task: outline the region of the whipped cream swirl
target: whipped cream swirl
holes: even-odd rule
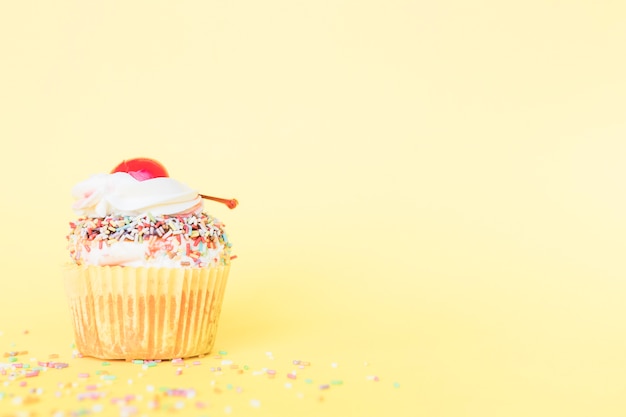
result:
[[[203,202],[197,191],[190,188],[174,179],[167,177],[161,177],[140,181],[125,172],[117,172],[110,174],[97,174],[78,184],[71,190],[75,201],[72,207],[77,215],[91,217],[103,217],[111,215],[136,216],[149,213],[156,216],[166,215],[202,213]]]

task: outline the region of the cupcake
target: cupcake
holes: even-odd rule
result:
[[[204,199],[225,203],[232,209],[238,204],[236,200],[226,200],[202,195],[169,176],[166,169],[159,162],[145,158],[138,158],[122,162],[109,173],[96,174],[76,185],[71,192],[75,200],[72,207],[78,218],[70,223],[67,245],[71,259],[64,269],[65,286],[74,327],[76,348],[82,355],[104,359],[168,359],[198,356],[209,353],[213,346],[231,262],[231,245],[224,231],[224,224],[204,211]]]

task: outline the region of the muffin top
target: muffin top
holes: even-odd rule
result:
[[[204,196],[169,176],[163,166],[151,159],[140,158],[133,160],[125,161],[108,174],[96,174],[74,186],[72,192],[74,199],[73,210],[79,216],[77,220],[70,222],[70,231],[67,236],[68,248],[72,260],[78,265],[163,267],[176,268],[199,268],[229,264],[231,257],[231,245],[224,231],[224,224],[214,217],[204,212],[203,198],[224,202],[232,208],[237,204],[236,200],[225,200]],[[137,165],[138,160],[148,162]]]

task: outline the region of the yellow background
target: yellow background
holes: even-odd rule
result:
[[[119,413],[110,398],[134,391],[143,398],[134,402],[139,416],[148,413],[149,386],[195,387],[208,408],[198,409],[192,400],[162,399],[165,408],[189,416],[251,415],[572,416],[623,416],[626,412],[626,321],[624,252],[626,231],[626,6],[621,1],[325,1],[65,1],[4,1],[0,7],[0,136],[2,143],[0,351],[29,350],[24,360],[56,354],[71,367],[28,379],[26,387],[0,376],[0,415],[47,416],[84,409]],[[208,368],[219,359],[206,357],[202,366],[188,366],[179,377],[168,364],[144,370],[138,365],[114,362],[108,369],[119,378],[111,383],[98,376],[102,361],[72,358],[72,335],[59,268],[67,259],[64,236],[72,216],[70,189],[78,181],[138,155],[163,161],[172,176],[205,193],[241,201],[236,211],[208,202],[205,207],[226,223],[238,257],[231,272],[216,347],[236,364],[249,366],[248,374],[215,376]],[[312,361],[289,389],[283,385],[295,359]],[[87,383],[100,384],[105,399],[77,401]],[[252,373],[267,366],[279,372],[275,379]],[[317,386],[339,380],[326,391]],[[91,372],[86,383],[76,375]]]

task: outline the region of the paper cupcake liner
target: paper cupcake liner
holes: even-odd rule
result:
[[[168,359],[190,357],[207,354],[211,351],[215,340],[222,302],[230,266],[203,268],[155,268],[83,266],[67,266],[64,271],[67,296],[73,321],[76,347],[82,355],[105,359]]]

